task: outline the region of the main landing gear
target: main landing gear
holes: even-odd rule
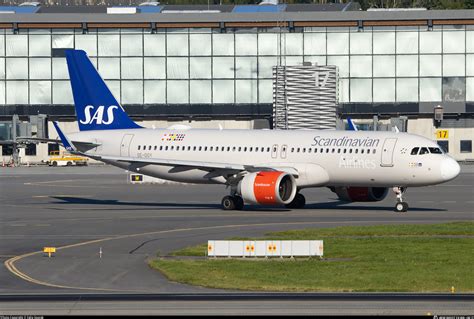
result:
[[[408,209],[408,204],[405,202],[403,202],[403,194],[405,193],[406,189],[406,187],[394,187],[393,190],[397,197],[397,202],[395,206],[395,212],[406,212]]]
[[[244,201],[241,196],[235,194],[233,195],[229,195],[224,197],[221,202],[223,211],[224,210],[242,210],[244,206]],[[286,208],[297,209],[303,208],[305,205],[305,198],[302,194],[298,193],[297,192],[294,199],[289,203],[285,205]]]
[[[303,208],[305,206],[306,200],[305,202],[305,197],[301,194],[300,193],[296,193],[295,198],[289,203],[285,205],[286,208],[297,209]]]
[[[222,203],[222,209],[225,210],[242,210],[244,205],[244,201],[241,196],[235,195],[233,196],[225,196],[222,200],[221,205]]]

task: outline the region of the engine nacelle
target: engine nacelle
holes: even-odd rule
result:
[[[296,183],[295,179],[291,174],[279,171],[263,171],[245,175],[238,185],[238,190],[245,202],[264,205],[281,205],[290,203],[294,198],[296,194]]]
[[[381,201],[387,196],[388,192],[388,188],[380,187],[335,187],[333,191],[337,194],[340,200],[352,202],[370,202]]]

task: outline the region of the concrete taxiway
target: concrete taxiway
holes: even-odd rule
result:
[[[403,214],[393,212],[395,199],[392,193],[383,201],[375,203],[361,203],[341,204],[329,189],[309,189],[304,191],[308,204],[304,210],[290,210],[279,208],[246,207],[243,211],[221,211],[220,199],[228,193],[225,187],[216,185],[180,185],[172,184],[132,185],[127,183],[127,174],[122,170],[107,166],[85,167],[40,167],[0,168],[0,256],[2,263],[0,270],[0,293],[47,293],[70,292],[153,293],[207,293],[215,290],[172,283],[148,267],[146,261],[158,254],[164,255],[179,248],[204,242],[210,239],[223,239],[235,236],[260,236],[269,231],[317,227],[330,227],[346,225],[362,225],[416,223],[434,223],[474,219],[474,166],[465,165],[457,179],[448,183],[429,187],[409,189],[405,198],[411,209]],[[41,251],[44,246],[59,247],[53,258],[46,258]]]

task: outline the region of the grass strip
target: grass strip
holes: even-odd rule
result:
[[[150,266],[160,271],[172,281],[215,288],[268,291],[291,291],[400,292],[449,292],[453,285],[458,292],[474,292],[474,237],[474,222],[456,222],[443,224],[421,225],[349,226],[323,229],[310,229],[267,233],[264,239],[300,240],[304,239],[324,239],[326,262],[315,259],[244,259],[181,260],[157,259],[150,262]],[[205,254],[207,243],[178,251],[175,255],[200,256]]]

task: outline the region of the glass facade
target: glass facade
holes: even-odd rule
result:
[[[73,104],[65,58],[53,53],[55,49],[74,48],[85,50],[113,92],[122,104],[262,104],[272,103],[272,66],[278,63],[290,65],[306,62],[337,65],[339,69],[339,102],[344,103],[362,103],[449,102],[474,101],[474,25],[443,25],[428,31],[426,26],[396,27],[366,27],[362,29],[345,27],[309,27],[281,33],[277,28],[256,28],[228,29],[222,34],[219,29],[193,28],[158,29],[154,34],[150,29],[89,29],[85,35],[82,30],[20,29],[15,35],[12,30],[0,29],[0,105],[58,105]]]

